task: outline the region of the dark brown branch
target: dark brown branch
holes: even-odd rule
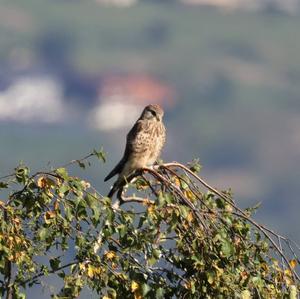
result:
[[[45,273],[41,272],[40,273],[28,279],[21,282],[20,281],[20,285],[26,286],[25,285],[27,284],[35,281],[39,278],[46,275]],[[75,265],[79,263],[81,261],[76,260],[76,261],[71,262],[60,267],[55,270],[50,270],[47,275],[49,274],[53,274],[59,271],[69,267],[73,265]]]
[[[5,268],[4,283],[6,292],[6,299],[13,299],[13,293],[12,274],[12,262],[6,259],[5,262]],[[4,222],[8,223],[10,220],[9,218],[8,220],[7,210],[4,210],[3,214],[3,218]]]
[[[0,176],[0,180],[1,180],[11,177],[15,176],[15,173],[10,173],[12,174],[5,175],[1,177]]]
[[[279,254],[284,260],[287,265],[288,265],[289,269],[293,275],[293,276],[297,278],[297,280],[300,280],[299,276],[293,268],[291,267],[287,258],[283,252],[272,238],[264,228],[252,219],[242,210],[235,205],[227,196],[211,186],[202,179],[188,168],[181,164],[176,162],[171,162],[173,163],[169,163],[162,165],[165,167],[178,167],[183,169],[186,171],[201,183],[201,184],[224,200],[236,210],[248,221],[261,231],[274,247]]]

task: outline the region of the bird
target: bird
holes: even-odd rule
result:
[[[166,130],[163,121],[164,111],[158,104],[150,104],[144,108],[141,114],[127,135],[126,140],[126,147],[122,158],[119,162],[105,178],[104,181],[111,179],[115,175],[119,175],[116,181],[107,196],[111,198],[118,189],[125,185],[127,177],[132,174],[137,170],[153,165],[157,160],[165,143],[166,137]]]

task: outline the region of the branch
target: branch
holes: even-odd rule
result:
[[[144,168],[137,171],[128,177],[127,180],[128,182],[132,181],[135,177],[143,175],[143,173],[148,173],[152,176],[159,181],[171,191],[178,195],[185,204],[190,207],[196,216],[198,220],[202,226],[206,227],[194,205],[189,201],[178,187],[171,182],[169,178],[166,178],[157,171],[162,168],[169,171],[174,175],[178,177],[186,183],[190,184],[182,178],[177,175],[171,168],[177,168],[181,169],[186,173],[187,173],[195,179],[202,185],[213,193],[221,198],[235,210],[237,211],[236,216],[240,217],[244,219],[250,223],[260,231],[269,241],[281,258],[283,262],[282,266],[287,265],[293,276],[295,280],[295,277],[299,282],[300,278],[297,273],[291,266],[288,259],[283,251],[280,241],[278,245],[269,234],[270,233],[275,236],[276,236],[277,240],[281,239],[281,236],[254,221],[250,216],[237,206],[234,203],[227,195],[213,187],[207,183],[201,178],[187,167],[177,162],[173,162],[155,166],[151,168]],[[125,200],[137,202],[143,202],[143,200],[139,198],[131,197],[123,197],[124,189],[124,185],[118,189],[118,197],[121,202]],[[199,196],[191,189],[194,195],[200,200]],[[223,222],[221,217],[218,215],[220,220]]]
[[[181,164],[176,162],[171,162],[173,163],[168,163],[161,166],[164,167],[176,167],[184,169],[187,172],[195,178],[204,186],[212,192],[217,195],[224,200],[241,214],[240,216],[247,220],[248,221],[252,224],[260,231],[261,231],[274,247],[279,254],[283,259],[288,266],[289,269],[293,275],[293,276],[297,278],[297,280],[300,280],[299,276],[296,272],[291,266],[287,258],[283,252],[276,243],[269,235],[263,226],[262,226],[249,217],[246,213],[234,204],[227,196],[211,186],[202,179],[188,168],[185,166]]]
[[[13,293],[12,274],[12,263],[11,261],[6,259],[4,262],[5,262],[5,266],[4,283],[6,292],[6,299],[13,299]],[[3,213],[3,218],[4,222],[8,223],[10,219],[8,219],[7,210],[5,209]]]
[[[60,267],[55,270],[52,270],[47,273],[48,274],[53,274],[63,269],[70,267],[70,266],[78,264],[81,261],[76,260],[76,261],[71,262]],[[40,272],[40,273],[26,280],[20,282],[20,284],[24,286],[28,283],[34,282],[37,278],[47,275],[43,272]]]

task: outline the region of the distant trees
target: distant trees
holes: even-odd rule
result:
[[[186,166],[175,162],[162,164],[153,169],[144,169],[134,175],[137,179],[129,187],[137,194],[128,196],[120,190],[117,203],[103,196],[87,181],[69,174],[68,167],[76,163],[82,168],[88,167],[91,156],[97,156],[101,161],[105,161],[104,151],[95,151],[83,159],[75,160],[60,168],[30,174],[29,168],[20,164],[11,175],[1,178],[0,187],[2,191],[0,205],[0,293],[3,298],[25,298],[27,289],[36,284],[44,285],[48,277],[53,276],[60,280],[58,289],[52,289],[53,298],[77,298],[85,286],[102,298],[269,298],[297,298],[299,286],[299,275],[297,271],[297,245],[256,222],[250,217],[257,207],[242,210],[234,203],[230,191],[219,191],[211,187],[198,176],[200,166],[196,160]]]

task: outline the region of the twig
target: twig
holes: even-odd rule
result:
[[[195,178],[203,185],[208,189],[223,199],[235,209],[243,215],[246,219],[248,221],[260,230],[270,242],[283,259],[288,266],[293,276],[297,278],[297,280],[300,280],[299,276],[290,265],[288,260],[284,253],[280,249],[276,243],[269,235],[263,227],[257,223],[247,215],[244,211],[239,208],[225,195],[220,192],[219,191],[208,184],[202,179],[189,169],[183,165],[179,163],[175,162],[171,162],[173,163],[168,163],[163,166],[166,167],[177,167],[181,168],[185,170],[191,175]]]
[[[133,196],[126,197],[122,196],[122,200],[120,204],[120,205],[131,202],[146,204],[154,204],[155,202],[150,200],[146,198],[144,198]]]
[[[15,173],[10,173],[12,174],[5,175],[1,177],[0,176],[0,180],[5,179],[10,177],[15,176]]]
[[[61,166],[56,168],[56,169],[61,168],[65,168],[76,163],[82,162],[93,156],[95,156],[95,153],[90,153],[84,157],[80,159],[72,160],[69,162]]]
[[[43,272],[41,272],[28,279],[21,282],[19,284],[24,286],[28,283],[33,282],[40,277],[47,275]],[[70,267],[70,266],[78,264],[81,261],[77,260],[72,262],[71,262],[60,267],[55,270],[51,270],[47,273],[49,274],[53,274],[63,269]]]

